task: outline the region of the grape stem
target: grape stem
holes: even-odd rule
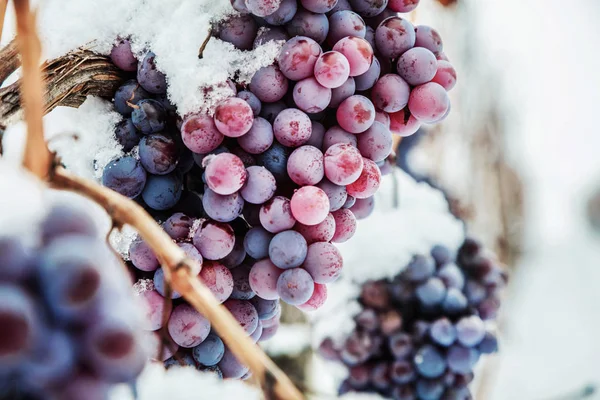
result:
[[[234,354],[241,362],[248,366],[261,384],[265,397],[281,399],[302,399],[303,396],[290,380],[275,364],[250,338],[226,308],[219,303],[207,287],[195,276],[190,273],[193,263],[143,208],[133,201],[92,181],[74,175],[60,166],[55,157],[49,150],[45,141],[42,122],[44,111],[44,97],[45,87],[40,66],[41,44],[35,28],[35,15],[30,9],[29,0],[14,0],[17,19],[17,36],[16,40],[23,66],[22,95],[27,126],[27,136],[23,166],[39,178],[48,182],[51,187],[74,192],[86,196],[104,208],[117,226],[127,224],[133,226],[155,253],[164,271],[166,282],[170,283],[172,289],[178,291],[193,307],[204,315]]]

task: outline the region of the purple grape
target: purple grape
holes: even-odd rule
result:
[[[175,206],[181,197],[182,191],[182,182],[181,178],[176,172],[164,175],[149,175],[143,191],[141,195],[145,203],[151,208],[155,210],[166,210]]]
[[[443,43],[440,34],[434,29],[428,26],[424,25],[420,25],[415,27],[416,36],[415,47],[420,47],[425,48],[435,54],[443,52]]]
[[[119,68],[125,71],[132,72],[137,70],[138,66],[138,62],[134,54],[132,53],[130,40],[125,39],[120,39],[113,47],[110,54],[111,59],[113,63]]]
[[[366,28],[366,32],[364,37],[374,50],[376,48],[375,35],[375,30],[371,26],[367,26]]]
[[[349,97],[355,94],[356,88],[355,81],[353,77],[349,77],[341,86],[336,88],[332,89],[332,94],[331,99],[329,105],[330,108],[336,108],[345,100]]]
[[[330,27],[327,42],[330,46],[334,46],[338,41],[345,37],[352,36],[363,38],[365,37],[366,27],[364,20],[355,12],[348,10],[341,10],[343,11],[338,11],[329,16],[329,21]]]
[[[368,281],[362,286],[361,290],[360,299],[365,306],[376,309],[384,309],[388,307],[390,299],[387,287],[383,282],[375,281]]]
[[[261,259],[267,257],[269,249],[269,245],[274,235],[268,232],[261,227],[254,227],[248,231],[244,239],[244,247],[247,254],[251,257],[255,259]]]
[[[301,0],[301,3],[304,8],[314,13],[318,13],[323,14],[328,12],[332,10],[337,3],[337,0]]]
[[[472,347],[478,345],[482,341],[485,336],[485,326],[483,321],[477,316],[473,315],[473,316],[461,318],[456,325],[457,338],[459,342],[463,345],[468,347]]]
[[[443,265],[451,261],[452,257],[452,255],[449,249],[441,245],[436,245],[431,249],[430,253],[431,255],[434,259],[438,267]]]
[[[99,233],[96,223],[90,215],[86,204],[74,204],[68,196],[55,199],[41,226],[41,234],[43,242],[47,244],[64,235],[73,234],[91,237],[98,237]],[[24,269],[27,269],[26,263],[31,260],[21,250],[16,253],[20,254],[23,258],[19,260]],[[9,244],[14,242],[9,239]],[[12,253],[7,253],[10,258]],[[17,262],[13,258],[13,263]],[[25,251],[25,248],[20,249]]]
[[[371,95],[374,105],[379,109],[388,113],[392,113],[402,110],[408,103],[410,92],[410,87],[401,77],[395,74],[386,74],[380,78],[374,86]]]
[[[444,283],[448,288],[453,287],[462,290],[465,284],[465,278],[463,273],[459,267],[452,263],[450,263],[445,265],[438,271],[437,275]]]
[[[356,202],[357,199],[349,195],[348,194],[347,199],[342,208],[347,209],[349,209],[353,207]],[[357,219],[361,219],[359,218],[357,217]],[[355,215],[356,217],[356,214]]]
[[[253,291],[260,297],[267,300],[276,300],[280,297],[277,291],[277,282],[279,277],[283,271],[275,266],[269,259],[264,259],[255,263],[252,268],[249,275],[250,285]]]
[[[355,11],[364,17],[368,18],[376,16],[382,13],[386,9],[388,2],[387,0],[349,0],[350,3]]]
[[[258,325],[258,314],[255,308],[250,302],[246,301],[233,299],[229,299],[223,304],[244,329],[248,335],[255,331]]]
[[[310,139],[304,144],[316,147],[317,149],[321,149],[323,144],[323,140],[325,133],[325,128],[320,122],[311,121],[312,129]]]
[[[444,372],[446,368],[446,360],[434,346],[428,345],[423,345],[416,353],[414,357],[414,364],[419,374],[427,378],[436,378],[441,376]]]
[[[284,102],[280,101],[270,103],[263,103],[260,116],[265,119],[272,124],[278,114],[282,111],[287,108]]]
[[[287,31],[290,36],[303,36],[308,37],[314,40],[319,44],[325,41],[329,30],[329,21],[325,15],[311,12],[307,10],[299,9],[289,23],[285,26]]]
[[[134,108],[129,105],[130,104],[136,105],[141,100],[149,98],[151,95],[145,90],[140,85],[136,80],[128,80],[123,85],[118,88],[114,96],[114,104],[116,111],[126,117],[130,116]]]
[[[292,228],[296,222],[292,214],[290,204],[290,200],[282,196],[276,196],[267,203],[264,204],[261,208],[259,216],[261,224],[266,230],[272,233],[278,233]]]
[[[245,90],[246,91],[241,91],[237,93],[237,97],[242,99],[246,101],[250,106],[252,110],[255,117],[259,115],[261,110],[261,105],[262,107],[261,101],[252,92]]]
[[[232,250],[234,246],[235,238],[233,230],[230,225],[213,221],[204,220],[197,228],[193,235],[193,245],[199,250],[203,257],[209,260],[217,260],[226,257]]]
[[[58,330],[53,330],[44,334],[45,339],[35,351],[32,357],[23,366],[24,371],[26,371],[25,380],[28,387],[41,391],[71,377],[74,373],[76,361],[75,356],[75,347],[71,338],[64,331]]]
[[[371,65],[368,70],[364,73],[355,77],[355,84],[356,90],[361,91],[365,91],[371,89],[375,85],[379,78],[381,74],[381,66],[379,61],[375,56]]]
[[[283,271],[277,281],[277,292],[283,301],[291,305],[298,305],[303,304],[311,298],[314,290],[314,282],[309,273],[301,268],[293,268]]]
[[[224,135],[218,131],[213,118],[207,115],[201,114],[193,114],[184,119],[181,129],[181,133],[182,139],[186,147],[195,153],[204,154],[211,152],[217,148],[223,141]]]
[[[440,304],[444,299],[446,295],[446,289],[442,281],[438,278],[432,277],[417,287],[416,292],[417,297],[424,306],[434,306]]]
[[[413,341],[410,335],[403,332],[399,332],[389,337],[389,347],[396,360],[401,360],[405,359],[410,356],[413,352]]]
[[[362,155],[376,162],[385,160],[392,153],[393,141],[392,134],[388,128],[380,122],[374,121],[373,125],[363,133],[358,136],[358,148]]]
[[[464,294],[458,289],[453,287],[450,287],[447,292],[446,296],[442,304],[444,311],[452,314],[456,314],[461,312],[466,309],[468,305],[468,301]]]
[[[269,245],[269,256],[272,262],[278,267],[284,269],[296,268],[302,264],[306,258],[307,254],[307,245],[306,241],[302,235],[296,231],[288,230],[276,234],[271,241]]]
[[[440,380],[431,380],[419,379],[416,384],[416,392],[420,399],[425,400],[439,400],[444,393],[445,389],[444,383]]]
[[[164,277],[164,272],[162,268],[158,268],[155,273],[153,279],[154,286],[157,292],[161,294],[164,298],[166,294],[166,283]],[[181,294],[171,289],[171,299],[177,299],[182,297]]]
[[[479,360],[480,354],[475,348],[471,348],[463,347],[459,345],[454,345],[448,350],[446,358],[447,358],[448,367],[454,372],[462,374],[466,374],[470,373],[477,362]]]
[[[253,298],[256,294],[251,288],[249,282],[249,278],[250,266],[244,265],[239,267],[232,270],[232,274],[234,283],[233,290],[231,297],[232,299],[243,300],[249,300]]]
[[[131,156],[125,156],[112,161],[104,168],[102,179],[102,184],[107,187],[129,198],[135,198],[141,194],[147,182],[147,175],[145,170],[141,165],[140,161]]]
[[[289,40],[289,36],[285,30],[279,27],[265,27],[260,27],[254,41],[253,48],[255,49],[260,46],[272,41],[285,41]]]
[[[265,22],[266,22],[270,25],[279,26],[283,25],[289,22],[293,18],[297,11],[297,0],[282,0],[281,4],[277,10],[271,14],[264,17]]]
[[[186,353],[182,353],[177,355],[177,357],[173,356],[164,361],[164,365],[167,370],[173,367],[192,367],[195,369],[197,366],[196,362],[192,354]]]
[[[375,201],[374,196],[366,199],[355,199],[355,203],[350,208],[350,209],[358,220],[367,218],[373,212],[375,205]]]
[[[228,222],[232,221],[241,215],[244,205],[244,201],[241,195],[237,192],[230,195],[220,195],[207,188],[204,193],[203,200],[203,206],[206,213],[210,218],[220,222]]]
[[[390,367],[390,377],[395,384],[399,385],[403,385],[408,384],[413,381],[416,375],[413,367],[410,362],[406,361],[394,361]]]
[[[6,369],[18,364],[26,359],[30,350],[32,350],[36,339],[36,331],[38,327],[37,315],[35,306],[32,300],[23,290],[16,286],[4,283],[0,284],[0,294],[2,301],[0,304],[0,323],[2,326],[2,339],[0,342],[0,372],[5,372]]]
[[[176,142],[171,138],[162,134],[154,134],[143,137],[140,143],[139,152],[140,162],[147,172],[157,175],[163,175],[172,172],[178,164],[179,158],[179,153]]]
[[[264,152],[272,145],[274,136],[273,135],[273,130],[271,124],[265,119],[260,117],[256,117],[253,122],[252,126],[246,134],[237,139],[239,146],[250,154],[260,154]]]
[[[477,348],[478,351],[483,354],[492,354],[498,352],[498,339],[494,334],[490,332],[486,332],[485,336],[479,344]]]
[[[253,204],[263,204],[272,198],[275,193],[277,187],[275,179],[272,173],[264,167],[256,166],[247,167],[247,180],[245,186],[239,191],[244,200]]]
[[[322,52],[321,48],[315,40],[305,36],[296,36],[287,41],[282,47],[277,61],[282,72],[287,78],[295,81],[299,81],[313,76],[314,67],[318,59]]]
[[[151,52],[147,53],[142,62],[138,65],[137,76],[137,80],[142,87],[147,91],[154,94],[161,94],[166,92],[167,86],[165,75],[157,69],[155,61],[156,55]]]
[[[222,359],[219,361],[218,366],[222,373],[223,378],[232,379],[238,379],[248,372],[249,369],[238,361],[234,354],[226,346]]]
[[[348,197],[345,186],[336,185],[332,183],[327,179],[323,179],[317,186],[324,191],[329,199],[330,207],[330,212],[336,211],[342,208],[346,202]]]
[[[312,124],[308,116],[300,110],[293,108],[289,108],[279,113],[273,124],[273,130],[278,142],[285,146],[296,147],[306,143],[311,136],[312,128]]]
[[[487,296],[487,292],[484,286],[474,280],[468,280],[465,285],[464,289],[464,293],[468,300],[470,305],[477,305],[481,303]]]
[[[234,15],[220,23],[219,38],[224,41],[232,44],[239,49],[244,50],[251,50],[258,30],[258,26],[254,20],[250,15]]]
[[[189,348],[195,347],[204,341],[207,337],[210,331],[210,322],[201,314],[188,304],[179,304],[172,312],[168,322],[168,330],[169,334],[176,344],[182,347]]]
[[[101,378],[82,373],[80,373],[75,376],[71,377],[67,383],[56,389],[56,396],[61,399],[68,400],[76,400],[84,398],[90,400],[105,400],[109,395],[110,385]]]
[[[378,49],[382,56],[391,59],[395,59],[411,48],[415,45],[416,36],[414,26],[407,20],[396,16],[385,19],[377,28],[375,40]]]
[[[367,97],[360,95],[354,95],[349,97],[341,103],[336,112],[337,121],[340,127],[348,132],[356,134],[364,132],[372,125],[375,119],[375,109],[372,102]]]
[[[288,174],[293,181],[299,185],[314,185],[320,182],[324,178],[323,156],[322,152],[314,146],[301,146],[293,151],[289,158],[288,157],[287,168]]]
[[[428,257],[420,255],[415,255],[407,266],[403,273],[403,277],[409,281],[414,282],[421,282],[426,280],[434,274],[435,270],[435,265],[432,259]]]
[[[288,80],[277,66],[272,65],[259,69],[253,76],[250,83],[250,90],[263,102],[269,103],[278,101],[282,99],[288,90]]]
[[[213,366],[219,363],[223,357],[225,350],[222,340],[214,333],[210,333],[202,343],[193,348],[192,352],[194,360],[199,364],[206,366]]]
[[[339,11],[348,10],[352,11],[352,8],[348,0],[338,0],[332,10],[327,13],[329,17],[330,16]]]
[[[260,320],[266,320],[271,318],[276,315],[278,310],[279,304],[278,300],[267,300],[262,298],[258,296],[254,296],[250,301],[257,311]]]
[[[0,268],[0,280],[5,281],[17,281],[28,277],[32,272],[34,265],[34,250],[17,237],[9,236],[4,237],[0,235],[0,264],[3,268]],[[88,215],[83,214],[84,220]]]
[[[185,239],[188,237],[194,221],[195,220],[182,213],[175,213],[166,220],[162,225],[162,226],[165,231],[172,239],[176,240]]]
[[[456,341],[457,335],[457,330],[449,319],[444,317],[437,320],[432,323],[430,329],[430,335],[433,341],[437,344],[442,346],[447,347],[451,345]]]
[[[136,128],[144,134],[148,134],[160,132],[165,128],[166,120],[166,111],[162,104],[155,100],[151,99],[143,99],[136,103],[136,106],[131,115],[132,121]]]
[[[343,266],[343,259],[341,254],[339,251],[333,244],[325,242],[317,242],[308,246],[307,254],[303,266],[316,283],[325,284],[335,281],[341,274]]]
[[[397,65],[398,74],[408,83],[413,86],[424,84],[432,80],[436,74],[437,70],[437,61],[435,55],[427,49],[420,47],[415,47],[407,51],[398,58]]]
[[[323,149],[327,150],[334,145],[341,143],[345,143],[355,147],[358,145],[357,136],[350,133],[338,126],[333,126],[325,132],[325,135],[323,141]]]
[[[264,17],[270,15],[276,11],[281,5],[282,0],[245,0],[246,8],[254,15],[260,17]]]
[[[128,118],[121,121],[116,125],[115,130],[115,136],[117,140],[123,147],[123,151],[127,152],[131,151],[134,147],[138,145],[143,135],[138,131],[130,118]]]
[[[259,319],[257,327],[255,330],[250,336],[254,343],[257,343],[260,339],[262,335],[263,331],[263,327],[261,322]],[[244,378],[243,378],[241,379],[246,379]]]
[[[317,113],[326,109],[330,102],[331,98],[331,89],[323,87],[314,77],[310,77],[297,82],[293,91],[293,99],[298,108],[308,113]]]

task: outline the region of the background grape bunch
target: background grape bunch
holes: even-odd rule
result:
[[[256,341],[270,338],[278,328],[280,299],[305,311],[317,310],[327,299],[327,285],[341,276],[343,258],[333,243],[347,242],[356,232],[357,219],[367,218],[374,208],[374,197],[384,173],[391,171],[392,134],[406,136],[415,132],[422,123],[435,123],[446,117],[451,107],[446,91],[455,86],[456,74],[444,55],[440,35],[428,26],[415,27],[396,13],[413,11],[418,1],[343,1],[248,0],[231,2],[238,13],[217,24],[213,35],[245,51],[274,40],[284,44],[275,64],[259,69],[247,85],[227,81],[218,89],[232,93],[209,112],[203,111],[179,118],[166,96],[167,78],[157,69],[154,53],[148,52],[139,63],[127,39],[120,40],[110,54],[115,65],[137,75],[118,89],[114,101],[115,109],[126,118],[116,127],[116,137],[127,154],[109,163],[103,170],[103,184],[143,204],[190,257],[204,264],[198,276]],[[163,330],[161,336],[169,340],[166,364],[184,363],[215,369],[226,377],[243,377],[248,370],[240,365],[211,330],[208,321],[173,293],[174,304],[163,301],[168,292],[156,257],[140,238],[128,250],[139,293],[147,307],[148,331]]]
[[[89,204],[80,208],[71,196],[50,196],[46,217],[36,226],[30,226],[28,236],[3,234],[0,238],[0,324],[0,392],[8,398],[17,398],[98,399],[106,398],[112,384],[133,382],[143,369],[148,357],[148,350],[141,334],[141,319],[133,297],[126,271],[120,260],[107,244],[89,214]]]
[[[429,255],[416,255],[403,271],[394,278],[367,282],[362,286],[359,301],[362,309],[354,318],[355,330],[340,342],[327,337],[320,345],[320,352],[326,359],[342,362],[348,369],[348,377],[340,387],[341,394],[350,391],[367,392],[374,391],[394,399],[420,399],[424,400],[451,399],[472,399],[468,386],[474,377],[473,371],[482,354],[492,354],[498,350],[497,339],[490,325],[495,318],[500,304],[500,293],[507,283],[506,273],[482,248],[478,242],[467,238],[454,257],[450,250],[442,246],[433,247]]]

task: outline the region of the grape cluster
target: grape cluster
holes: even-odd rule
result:
[[[147,361],[147,353],[140,336],[142,332],[138,310],[135,305],[124,267],[102,238],[86,209],[76,207],[68,201],[53,201],[48,213],[39,226],[32,226],[28,237],[0,236],[0,354],[0,395],[9,398],[52,398],[67,400],[106,398],[112,384],[134,381]],[[32,237],[40,231],[40,237]]]
[[[495,319],[500,304],[499,293],[508,280],[505,272],[483,250],[477,241],[468,238],[459,249],[455,261],[449,250],[442,246],[434,246],[428,256],[416,255],[403,271],[393,279],[366,282],[362,287],[359,302],[363,308],[354,318],[357,328],[340,344],[327,337],[321,344],[320,352],[326,358],[344,363],[349,370],[348,378],[341,384],[340,391],[373,391],[394,399],[449,400],[472,399],[468,386],[473,379],[473,370],[481,355],[495,353],[498,347],[497,338],[486,322]]]

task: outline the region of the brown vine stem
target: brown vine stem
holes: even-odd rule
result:
[[[132,225],[155,252],[165,271],[165,277],[171,282],[173,290],[178,292],[193,306],[207,318],[231,350],[258,378],[263,386],[270,380],[274,380],[274,393],[278,399],[303,399],[302,395],[291,381],[249,337],[229,312],[219,304],[210,291],[194,276],[190,274],[191,261],[187,259],[184,253],[142,207],[122,195],[88,180],[78,177],[59,167],[51,177],[50,183],[54,188],[68,190],[87,196],[106,209],[112,219],[121,223]],[[267,392],[271,389],[266,387]]]
[[[7,6],[8,0],[0,0],[0,41],[2,37],[2,32],[4,27],[4,23]]]
[[[35,14],[30,9],[28,0],[14,0],[17,20],[17,46],[21,55],[24,80],[21,80],[21,90],[23,102],[25,106],[24,114],[27,125],[27,138],[23,165],[38,177],[43,178],[47,176],[51,166],[51,155],[44,141],[43,126],[44,105],[43,96],[45,87],[40,66],[41,46],[36,30],[36,21]]]

